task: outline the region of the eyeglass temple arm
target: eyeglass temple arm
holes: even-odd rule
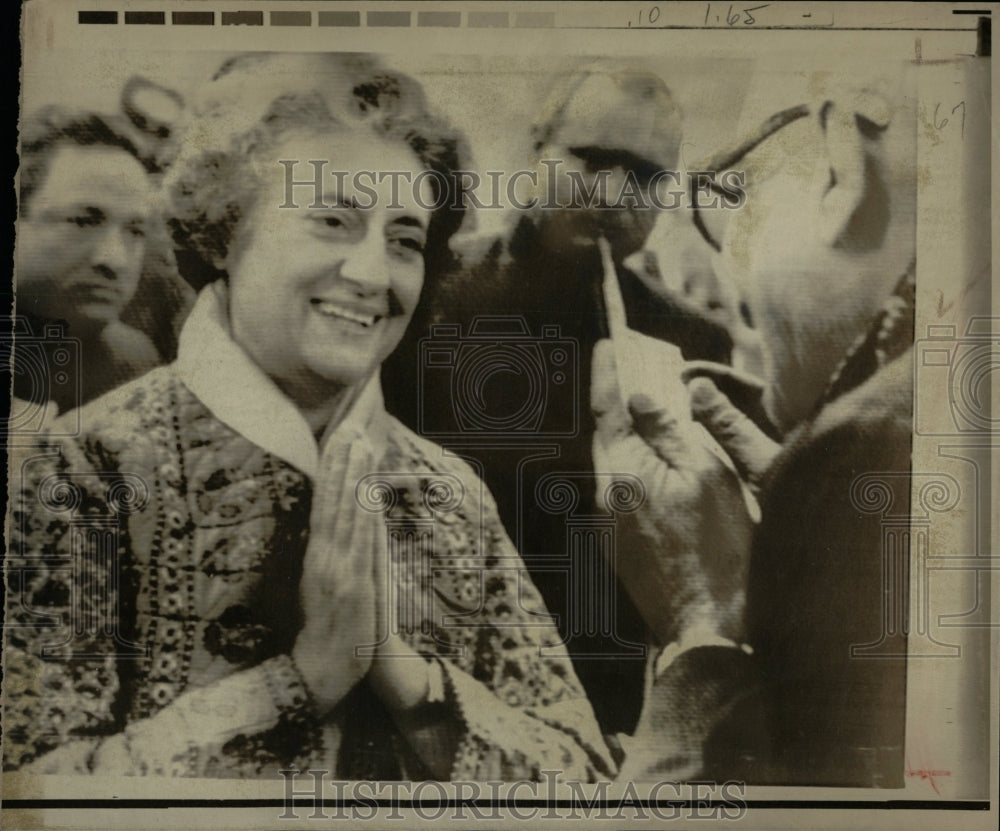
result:
[[[801,104],[781,111],[771,116],[736,147],[716,154],[693,168],[698,171],[719,172],[730,169],[761,143],[776,132],[797,120],[810,114],[809,104]],[[693,222],[706,241],[717,251],[721,251],[721,246],[708,230],[700,213],[696,206],[695,195],[696,181],[692,178],[690,184],[690,196],[693,209]],[[723,186],[712,180],[707,183],[708,188],[724,195],[730,194]]]

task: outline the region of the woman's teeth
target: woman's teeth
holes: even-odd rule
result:
[[[332,317],[342,318],[365,327],[369,327],[373,325],[381,319],[381,315],[375,315],[363,314],[332,302],[315,299],[311,302],[321,314]]]

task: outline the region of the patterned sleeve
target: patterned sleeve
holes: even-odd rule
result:
[[[118,662],[136,659],[143,651],[119,630],[121,566],[130,546],[123,515],[143,497],[141,483],[117,473],[98,447],[67,442],[9,452],[10,513],[7,519],[8,551],[5,564],[4,681],[3,698],[4,768],[40,774],[210,775],[232,763],[230,748],[252,736],[291,723],[310,723],[315,718],[312,702],[290,657],[282,655],[183,695],[152,717],[126,725]]]
[[[70,442],[55,445],[40,442],[31,448],[12,448],[8,456],[10,508],[7,520],[6,595],[4,633],[4,767],[18,769],[54,750],[59,752],[50,765],[62,773],[82,769],[101,737],[120,729],[114,706],[119,688],[115,654],[115,633],[111,618],[117,605],[116,587],[109,573],[119,549],[106,543],[115,534],[102,507],[102,495],[93,486],[98,477],[84,455]]]
[[[459,510],[437,517],[433,562],[435,594],[444,611],[435,622],[435,644],[416,645],[422,651],[435,650],[445,671],[446,703],[463,727],[451,773],[452,779],[469,781],[541,779],[543,770],[564,780],[593,781],[613,778],[615,768],[593,712],[554,624],[520,557],[501,524],[494,501],[479,478],[463,466],[455,469],[466,488],[466,501]]]
[[[202,777],[243,775],[260,776],[281,766],[271,755],[258,759],[245,752],[255,737],[299,722],[311,727],[318,717],[302,680],[290,657],[280,654],[251,668],[225,677],[209,685],[186,691],[167,707],[150,717],[130,724],[121,732],[103,741],[90,758],[89,767],[93,773],[111,776],[141,776]]]

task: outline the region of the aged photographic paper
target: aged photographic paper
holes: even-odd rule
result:
[[[331,824],[658,827],[695,821],[744,827],[995,826],[997,807],[996,417],[997,315],[992,294],[992,9],[935,4],[491,3],[33,0],[23,7],[14,289],[5,338],[10,383],[3,665],[3,822],[9,828],[308,828]]]

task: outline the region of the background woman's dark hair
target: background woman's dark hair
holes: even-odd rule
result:
[[[75,110],[51,104],[25,117],[21,125],[21,139],[19,177],[20,211],[22,216],[28,215],[31,198],[44,182],[52,155],[62,145],[84,147],[108,147],[121,149],[139,161],[150,175],[159,171],[154,159],[143,154],[130,137],[134,129],[123,116]]]
[[[251,53],[232,57],[219,68],[196,103],[182,135],[179,155],[172,167],[167,181],[168,219],[181,273],[195,288],[226,275],[221,268],[238,222],[256,197],[261,181],[256,163],[275,162],[265,155],[292,131],[366,127],[380,137],[406,143],[426,169],[436,171],[452,183],[454,171],[462,169],[465,141],[458,131],[431,111],[420,83],[406,75],[386,69],[372,55]],[[444,203],[432,213],[425,250],[426,273],[432,277],[448,259],[448,241],[462,223],[464,208],[435,192],[435,203]],[[438,176],[431,177],[436,192]]]

